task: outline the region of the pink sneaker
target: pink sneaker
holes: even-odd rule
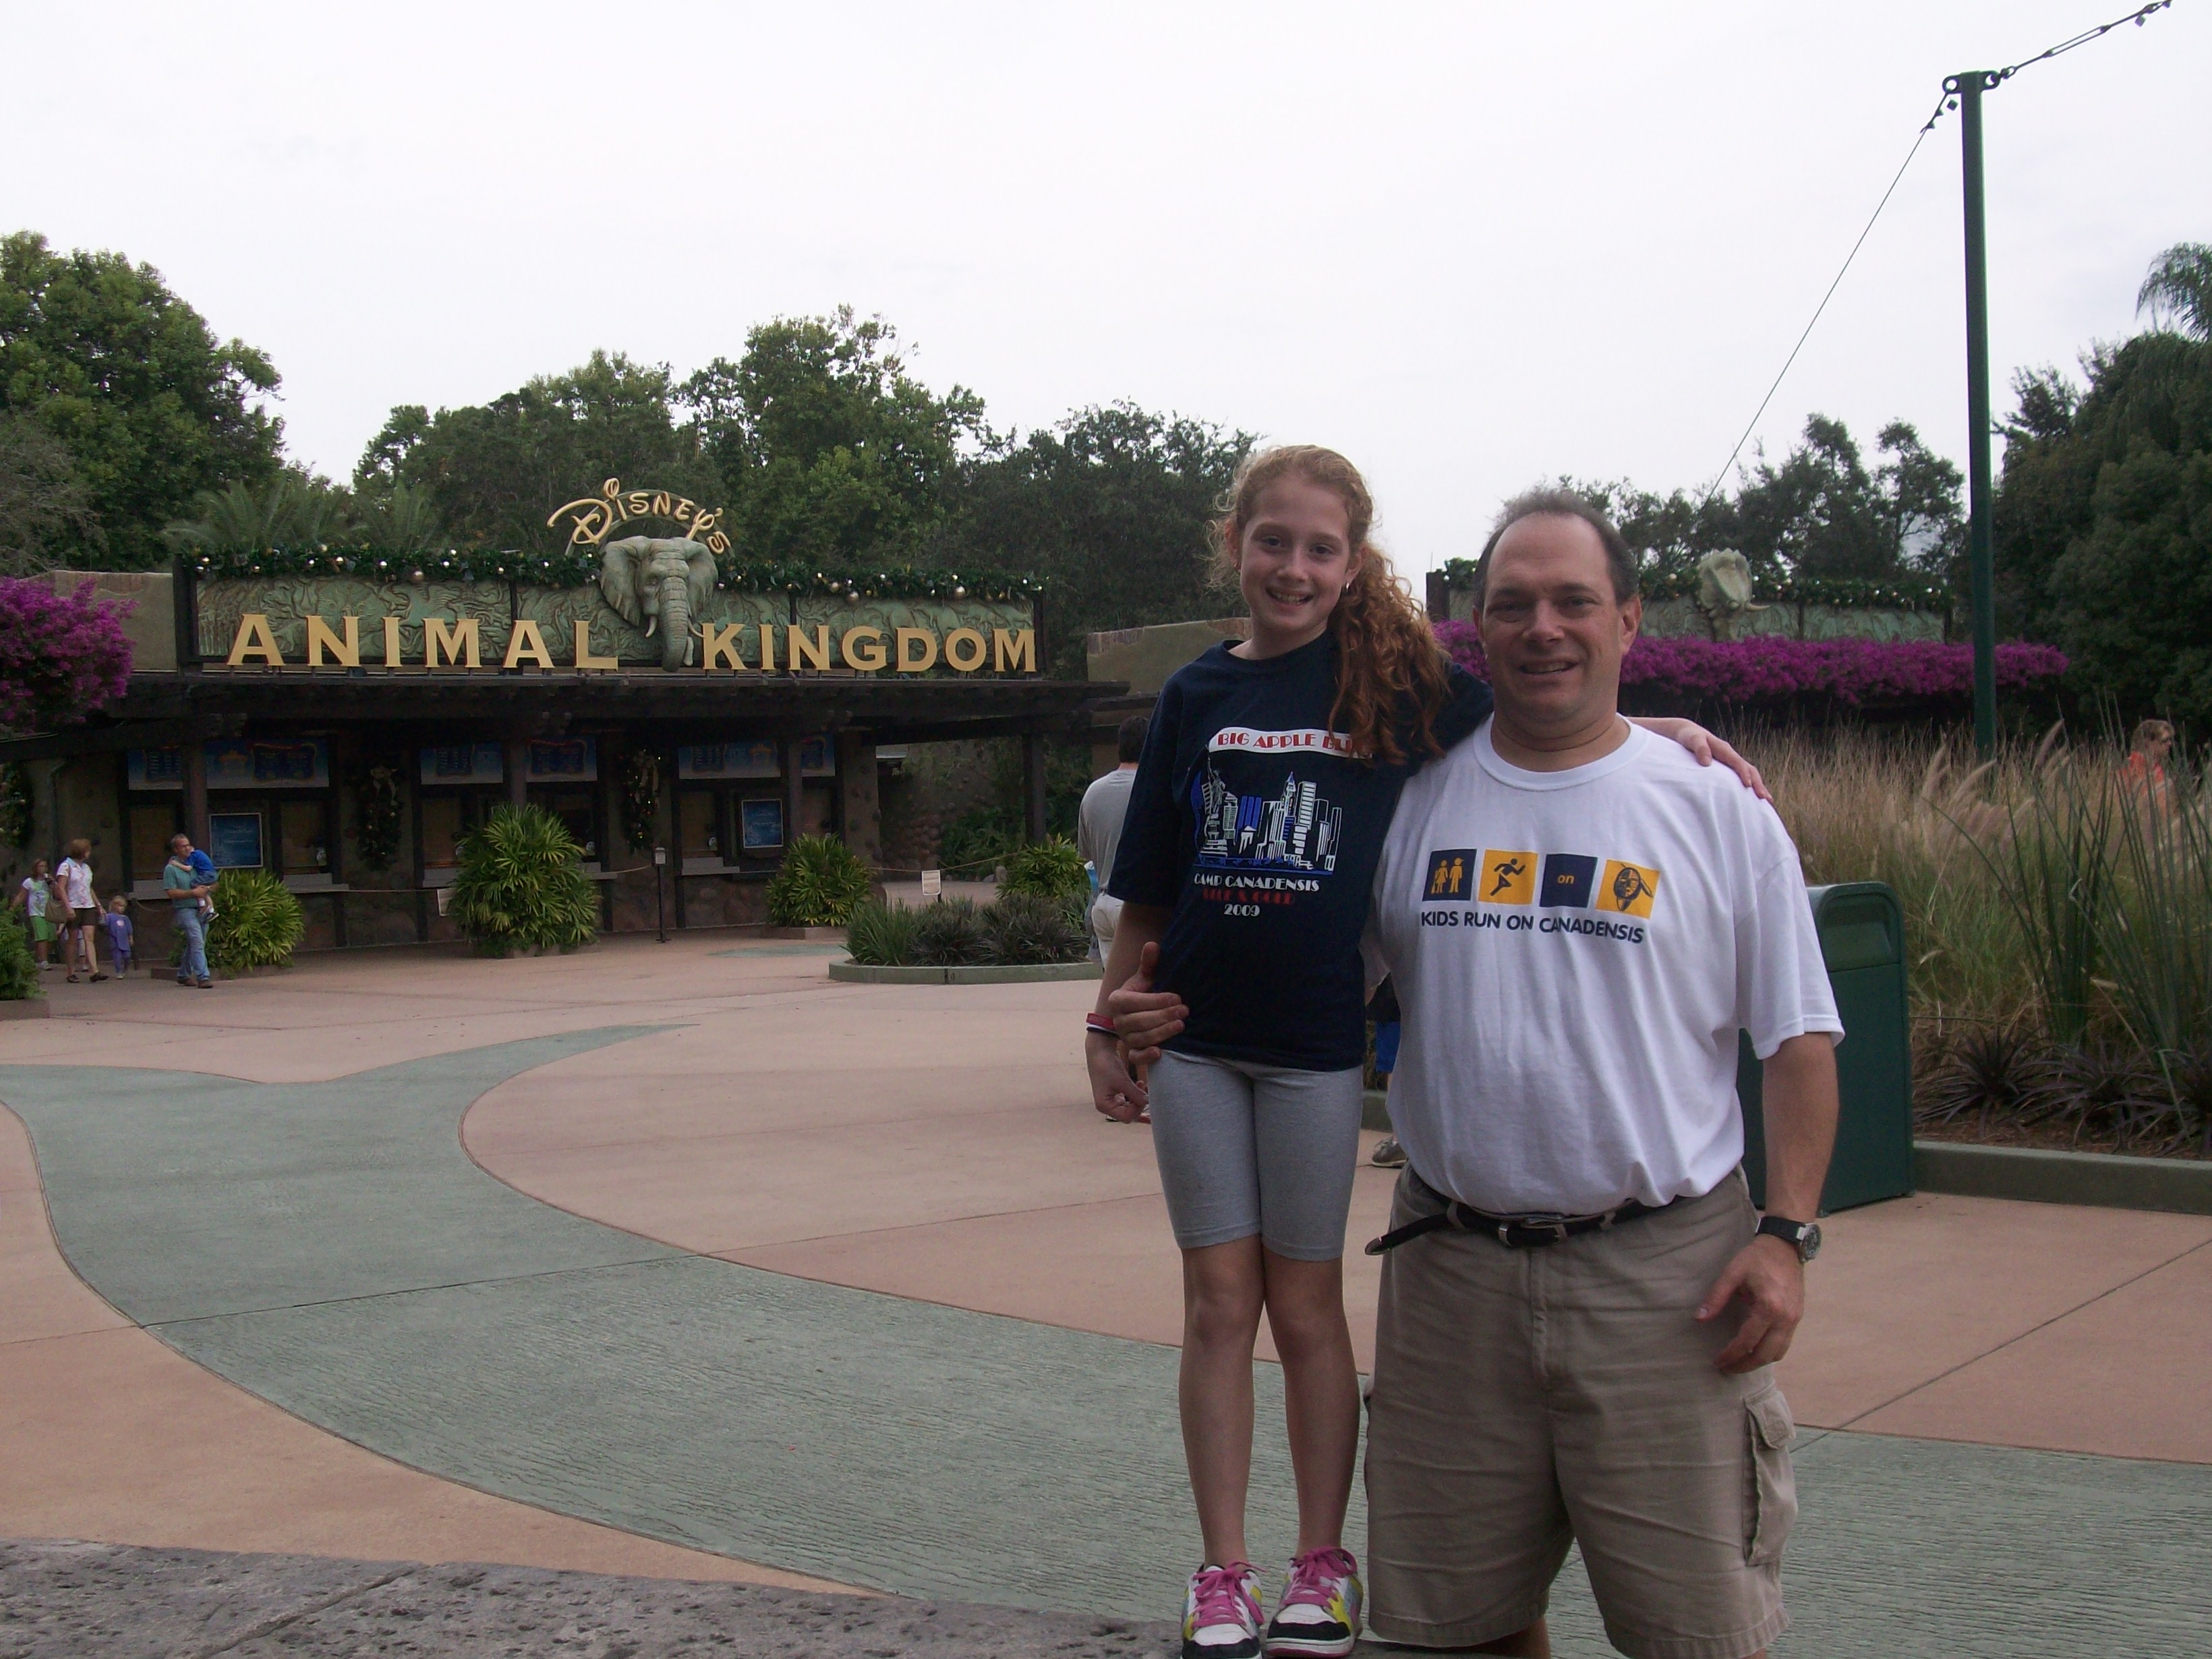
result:
[[[1258,1659],[1261,1653],[1259,1576],[1247,1562],[1234,1562],[1223,1566],[1202,1565],[1190,1578],[1182,1629],[1182,1659]]]
[[[1352,1653],[1360,1632],[1363,1592],[1354,1558],[1340,1547],[1311,1551],[1292,1560],[1283,1600],[1267,1631],[1263,1651],[1269,1656],[1319,1656],[1322,1659],[1342,1659]]]

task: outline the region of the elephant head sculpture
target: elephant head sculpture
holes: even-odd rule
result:
[[[1705,617],[1716,640],[1733,640],[1739,620],[1747,613],[1767,608],[1753,601],[1753,575],[1748,560],[1739,551],[1717,549],[1698,561],[1697,607]]]
[[[601,591],[608,604],[632,626],[641,627],[647,637],[659,635],[662,667],[673,671],[688,665],[693,657],[693,621],[714,589],[717,574],[713,554],[705,544],[692,539],[635,537],[607,543],[602,550]]]

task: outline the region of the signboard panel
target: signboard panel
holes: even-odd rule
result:
[[[420,752],[420,781],[425,785],[441,786],[500,784],[504,781],[503,745],[495,742],[443,744],[423,747]]]
[[[529,778],[532,782],[596,782],[598,773],[596,738],[586,736],[563,739],[533,739],[530,744]]]
[[[210,857],[218,869],[261,868],[263,862],[262,814],[256,812],[226,812],[209,814]]]
[[[743,801],[738,806],[743,848],[746,853],[763,853],[781,848],[784,840],[784,807],[781,799],[752,799]]]
[[[206,780],[210,790],[262,789],[315,789],[330,787],[328,747],[321,738],[281,740],[211,739],[203,745]],[[181,790],[183,784],[183,750],[177,747],[128,750],[125,758],[126,787],[135,791]]]

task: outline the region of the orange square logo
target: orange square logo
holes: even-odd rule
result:
[[[1656,868],[1619,860],[1606,861],[1595,899],[1595,908],[1640,917],[1650,917],[1662,872]]]
[[[1538,855],[1531,851],[1485,849],[1480,867],[1480,882],[1474,896],[1480,902],[1504,904],[1527,905],[1534,902]]]

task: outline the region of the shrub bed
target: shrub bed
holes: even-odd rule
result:
[[[847,932],[853,961],[869,966],[902,967],[1019,966],[1081,962],[1087,953],[1087,939],[1073,902],[1037,894],[1006,892],[991,904],[979,907],[969,899],[945,899],[913,909],[872,899],[855,908]]]
[[[1774,706],[1811,698],[1850,709],[1905,703],[1964,705],[1972,699],[1973,664],[1972,646],[1925,641],[1800,640],[1765,636],[1733,641],[1639,637],[1623,662],[1622,689],[1644,703],[1676,708],[1692,705]],[[1999,692],[2016,694],[2053,689],[2069,666],[2063,653],[2045,644],[2008,643],[1996,647],[1996,668]],[[1436,624],[1437,636],[1450,655],[1480,677],[1488,678],[1477,626],[1471,622],[1445,622]]]

